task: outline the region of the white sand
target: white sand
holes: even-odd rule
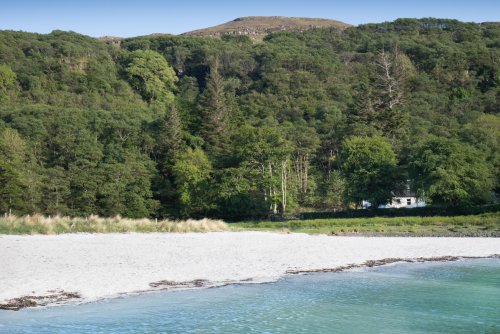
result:
[[[0,236],[0,303],[12,298],[28,295],[42,295],[51,290],[61,289],[70,292],[79,292],[85,300],[89,300],[150,289],[149,283],[162,280],[181,281],[204,279],[214,282],[237,281],[252,278],[257,281],[271,281],[285,274],[286,270],[311,270],[336,267],[349,264],[360,264],[366,261],[388,258],[406,258],[452,256],[488,256],[500,253],[500,238],[438,238],[340,237],[321,235],[291,234],[280,234],[261,232],[222,232],[218,233],[160,234],[68,234],[49,236]]]

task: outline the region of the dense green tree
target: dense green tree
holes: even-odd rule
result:
[[[56,166],[51,168],[47,168],[45,172],[46,179],[42,187],[43,194],[42,203],[42,208],[47,214],[54,215],[58,214],[63,215],[68,214],[69,210],[67,206],[71,193],[69,185],[70,185],[70,180],[63,167]]]
[[[0,64],[0,102],[7,100],[8,100],[8,96],[7,91],[9,88],[13,87],[16,81],[16,75],[8,65]]]
[[[391,146],[387,141],[380,137],[376,136],[372,137],[353,137],[345,140],[342,155],[342,170],[348,183],[347,196],[353,202],[359,204],[364,200],[369,201],[375,208],[382,204],[386,204],[391,198],[391,192],[397,189],[399,179],[399,175],[396,156]]]
[[[182,136],[182,124],[176,109],[175,106],[171,106],[167,111],[163,120],[160,126],[159,132],[157,136],[157,147],[155,151],[157,155],[156,159],[158,160],[160,172],[166,176],[171,175],[171,168],[175,162],[176,158],[180,151],[183,145]]]
[[[0,64],[0,91],[5,91],[9,88],[14,85],[16,79],[16,75],[9,66],[4,64]]]
[[[102,167],[104,180],[97,193],[98,203],[98,213],[107,216],[111,216],[120,214],[128,217],[139,218],[149,216],[157,207],[157,202],[152,199],[151,182],[153,166],[152,162],[147,160],[146,157],[131,153],[129,153],[119,162],[106,163]]]
[[[167,111],[160,123],[158,132],[155,136],[155,140],[154,159],[156,162],[158,174],[153,184],[153,190],[161,204],[161,214],[175,214],[176,210],[175,207],[178,202],[178,192],[175,187],[175,180],[173,170],[178,157],[185,149],[185,145],[182,136],[182,125],[175,106],[171,106]]]
[[[179,212],[182,217],[193,215],[197,216],[206,212],[209,208],[209,203],[207,195],[208,184],[212,170],[212,166],[206,154],[200,148],[187,148],[185,151],[180,153],[177,158],[172,170],[178,195],[180,208]]]
[[[143,98],[151,104],[155,101],[163,102],[168,104],[173,102],[174,98],[173,92],[177,78],[174,71],[162,55],[151,50],[137,50],[130,53],[125,70],[132,86],[140,93]]]
[[[444,203],[450,205],[476,204],[488,202],[491,198],[491,193],[494,183],[489,167],[485,160],[485,155],[469,145],[453,140],[442,138],[435,138],[423,143],[416,151],[412,157],[411,163],[415,180],[425,193],[426,197],[437,203]]]
[[[229,95],[232,93],[227,92],[223,78],[219,73],[219,63],[217,57],[211,65],[207,80],[207,83],[200,100],[201,122],[201,134],[205,141],[207,150],[213,158],[220,158],[228,152],[232,127],[233,105]]]
[[[252,171],[248,174],[251,178],[260,175],[258,183],[254,180],[261,192],[265,203],[268,205],[270,213],[277,215],[278,211],[285,212],[287,205],[290,201],[288,184],[290,183],[289,162],[292,147],[281,131],[273,127],[265,126],[258,128],[246,126],[241,128],[235,139],[236,156],[240,161],[240,165]]]
[[[333,171],[329,176],[324,182],[324,196],[321,197],[319,204],[320,208],[324,208],[332,210],[340,210],[345,209],[346,205],[346,201],[345,197],[347,190],[347,183],[345,178],[340,171]]]
[[[498,195],[500,188],[500,115],[495,115],[483,114],[471,123],[465,124],[460,131],[460,137],[461,141],[473,146],[484,154],[492,172],[496,181],[495,191]]]
[[[213,211],[216,216],[234,220],[242,220],[250,218],[263,218],[268,216],[269,212],[269,204],[263,194],[262,187],[262,183],[258,181],[261,177],[258,171],[248,166],[244,165],[237,168],[227,168],[217,171],[209,191],[216,200],[216,207]]]
[[[4,212],[21,213],[25,213],[27,208],[26,201],[27,195],[25,181],[26,144],[15,129],[6,129],[0,133],[0,209]]]
[[[293,127],[289,127],[287,130],[287,136],[294,149],[291,155],[291,161],[296,179],[297,191],[300,201],[306,203],[310,194],[314,192],[315,185],[315,181],[312,176],[310,163],[320,145],[320,140],[314,128],[301,125]]]
[[[197,79],[189,76],[185,76],[180,79],[178,85],[178,91],[176,103],[179,116],[181,119],[186,130],[195,133],[200,126],[199,122],[200,122],[197,105],[198,105],[199,93],[199,89]]]
[[[325,210],[345,209],[366,198],[376,204],[387,200],[401,172],[436,205],[477,204],[498,200],[500,188],[499,118],[500,102],[500,26],[429,18],[361,25],[342,30],[332,28],[276,32],[253,44],[246,36],[224,36],[217,38],[159,35],[126,38],[117,43],[63,31],[41,34],[0,30],[0,212],[84,215],[89,214],[164,217],[212,216],[233,219],[295,213],[307,207]],[[442,149],[430,147],[430,141]]]
[[[356,87],[355,93],[352,104],[350,106],[348,114],[348,119],[351,132],[355,135],[367,135],[377,133],[376,127],[377,115],[374,106],[374,98],[372,95],[372,90],[369,84],[361,82]]]

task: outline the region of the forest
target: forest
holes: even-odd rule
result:
[[[342,30],[333,28],[314,29],[303,32],[279,32],[268,35],[262,42],[254,43],[246,36],[226,35],[220,38],[156,35],[104,41],[72,32],[58,31],[42,34],[0,30],[0,213],[84,216],[90,215],[161,218],[211,217],[235,220],[297,214],[302,211],[335,211],[358,207],[363,199],[379,205],[389,202],[392,192],[409,186],[431,205],[455,206],[478,205],[499,202],[500,175],[500,26],[430,18],[361,25]]]

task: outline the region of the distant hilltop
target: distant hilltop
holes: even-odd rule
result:
[[[115,36],[100,36],[102,37],[98,37],[97,39],[104,42],[108,44],[117,44],[119,45],[124,38]]]
[[[484,26],[500,26],[500,22],[483,22],[479,25]]]
[[[200,36],[211,36],[234,35],[244,35],[248,36],[253,40],[260,40],[266,35],[273,32],[289,30],[294,31],[302,31],[317,28],[335,27],[334,28],[344,29],[352,25],[339,21],[327,19],[294,17],[274,16],[249,16],[235,19],[235,20],[219,25],[207,28],[192,31],[184,33],[181,35]]]
[[[328,28],[332,27],[342,30],[352,26],[352,25],[341,21],[328,19],[296,17],[274,16],[248,16],[246,17],[241,17],[225,23],[211,27],[191,31],[179,34],[183,36],[198,36],[219,37],[225,35],[240,35],[247,36],[254,41],[260,41],[268,34],[279,31],[304,31],[317,28]],[[108,44],[114,44],[119,45],[124,38],[115,36],[104,36],[96,38]],[[492,26],[500,26],[500,22],[481,22],[476,24],[483,27]],[[437,28],[447,28],[447,23],[440,24],[438,21],[433,23]],[[165,35],[171,35],[168,33],[152,33],[146,36]],[[421,26],[428,27],[431,23],[420,22]]]

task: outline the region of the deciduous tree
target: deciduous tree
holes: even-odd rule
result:
[[[361,204],[363,200],[369,201],[375,208],[382,204],[386,204],[391,198],[391,192],[397,188],[399,176],[398,173],[396,156],[390,144],[384,139],[375,135],[374,137],[353,137],[345,140],[342,155],[342,169],[347,181],[347,198],[357,204]]]
[[[146,101],[151,104],[155,101],[169,104],[173,102],[174,98],[173,92],[177,78],[174,71],[162,55],[152,50],[135,50],[130,55],[125,70],[132,87],[137,90]]]
[[[441,203],[451,205],[470,205],[488,202],[491,198],[491,192],[495,184],[490,168],[486,162],[484,154],[470,146],[453,139],[435,138],[427,141],[415,150],[411,158],[411,165],[414,179],[422,188],[425,192],[426,197],[430,199],[435,203]]]

